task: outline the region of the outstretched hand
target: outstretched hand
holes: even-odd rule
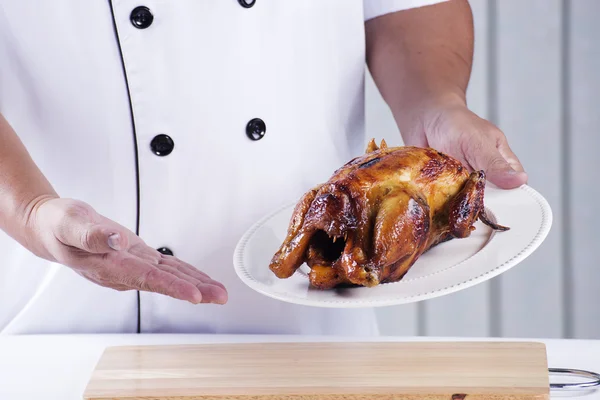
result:
[[[138,290],[158,293],[196,304],[201,303],[225,304],[227,300],[227,292],[224,286],[197,269],[173,256],[164,255],[144,243],[142,239],[129,230],[97,213],[93,208],[84,202],[69,199],[51,198],[41,200],[34,208],[28,221],[29,229],[32,234],[28,241],[28,247],[38,256],[66,265],[87,279],[99,285],[121,291],[130,290]]]
[[[405,144],[426,147],[431,147],[456,158],[473,170],[484,170],[489,181],[501,188],[506,189],[516,188],[526,183],[528,178],[518,158],[511,149],[503,132],[487,120],[480,118],[463,105],[454,105],[433,108],[424,113],[420,124],[421,128],[403,135]]]

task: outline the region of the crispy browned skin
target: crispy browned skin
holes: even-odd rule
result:
[[[453,238],[469,237],[477,218],[497,231],[509,229],[491,222],[485,215],[484,202],[485,175],[483,171],[469,172],[460,162],[431,148],[407,147],[388,148],[383,140],[380,149],[372,139],[364,155],[355,158],[336,171],[329,180],[306,193],[295,207],[285,240],[272,259],[270,268],[278,278],[289,278],[305,261],[311,269],[309,276],[311,285],[326,290],[343,284],[370,286],[400,280],[421,255],[435,245]]]

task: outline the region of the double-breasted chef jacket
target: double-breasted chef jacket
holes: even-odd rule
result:
[[[242,233],[259,218],[286,203],[290,203],[315,184],[328,179],[332,172],[365,149],[364,104],[365,45],[363,21],[383,14],[439,2],[433,0],[0,0],[0,110],[25,144],[31,156],[61,196],[83,200],[102,214],[137,232],[148,245],[181,258],[225,284],[230,295],[227,305],[194,305],[149,292],[121,292],[95,285],[66,267],[37,258],[6,235],[0,236],[0,334],[64,333],[127,333],[146,332],[369,335],[378,333],[374,309],[323,309],[284,303],[254,292],[242,283],[233,270],[232,253]]]

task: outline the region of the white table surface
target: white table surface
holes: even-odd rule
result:
[[[58,400],[80,400],[89,378],[104,349],[108,346],[117,345],[156,344],[188,344],[218,342],[311,341],[398,341],[497,340],[480,338],[386,337],[363,338],[287,336],[165,335],[46,335],[42,336],[0,336],[0,400],[27,400],[31,399]],[[522,340],[542,342],[547,346],[549,367],[584,369],[600,373],[600,341],[523,339]],[[552,392],[552,398],[570,398],[582,400],[600,399],[600,391],[588,391],[586,392]],[[555,382],[557,377],[551,376],[551,382]],[[521,340],[519,339],[501,339],[505,340]]]

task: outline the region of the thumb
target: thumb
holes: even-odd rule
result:
[[[510,150],[507,145],[503,146],[502,144],[496,147],[495,143],[486,143],[477,151],[472,154],[465,154],[465,158],[474,169],[479,170],[484,170],[487,178],[490,182],[503,189],[510,189],[515,188],[527,183],[527,176],[515,155]],[[504,153],[507,157],[505,158],[500,150],[501,146]]]
[[[101,254],[113,251],[119,251],[128,248],[128,243],[127,236],[123,228],[114,223],[104,223],[100,224],[88,224],[80,234],[80,247],[81,249],[91,253],[99,253]]]
[[[65,244],[85,251],[91,253],[101,254],[126,249],[128,248],[128,237],[127,230],[120,225],[98,214],[88,205],[83,206],[78,204],[68,206],[65,213],[66,217],[61,222],[56,232],[56,237]]]

